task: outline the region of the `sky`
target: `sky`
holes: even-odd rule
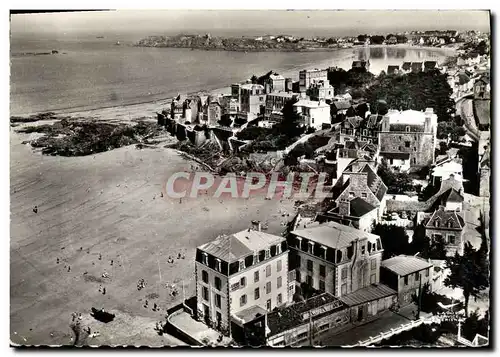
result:
[[[460,30],[470,29],[489,31],[489,13],[485,11],[458,10],[394,10],[390,11],[358,10],[316,10],[312,11],[296,10],[179,10],[115,10],[117,11],[31,14],[11,15],[11,31],[13,35],[21,33],[96,32],[148,33],[152,35],[185,31],[210,31],[217,35],[217,29],[229,34],[232,30],[239,35],[246,32],[253,35],[290,30],[298,31],[303,30],[323,32],[328,31],[333,36],[355,35],[362,33],[385,33],[409,30],[453,29]]]

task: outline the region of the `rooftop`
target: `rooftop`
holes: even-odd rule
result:
[[[397,124],[418,125],[422,125],[425,123],[425,119],[426,115],[425,112],[413,110],[398,111],[396,110],[390,110],[386,115],[389,119],[389,124]]]
[[[329,107],[329,105],[324,102],[307,100],[301,99],[296,104],[295,102],[294,107],[299,107],[318,108],[322,108]]]
[[[341,301],[330,294],[324,292],[323,294],[315,296],[307,300],[293,304],[283,309],[267,314],[267,323],[270,331],[268,336],[272,336],[309,322],[309,313],[313,314],[313,319],[319,317],[320,313],[328,314],[345,309],[346,305]],[[325,307],[324,312],[322,311],[315,315],[313,310],[321,307]]]
[[[229,235],[224,235],[220,236],[213,241],[207,243],[197,248],[215,257],[228,262],[232,262],[266,248],[272,245],[277,244],[285,240],[284,237],[274,235],[251,229],[250,229]]]
[[[249,83],[247,84],[245,84],[241,85],[241,89],[251,90],[255,88],[255,89],[259,89],[264,90],[264,86],[259,84]]]
[[[268,311],[258,305],[254,305],[244,310],[240,311],[235,314],[237,320],[241,321],[244,325],[245,324],[255,319],[260,316],[265,315]]]
[[[338,298],[347,305],[351,307],[359,305],[368,302],[376,300],[393,295],[397,294],[396,291],[383,284],[374,284],[364,288],[360,289],[350,294]]]
[[[359,197],[357,197],[349,201],[350,205],[350,215],[356,217],[361,217],[367,213],[372,211],[377,208],[376,207]]]
[[[303,229],[294,230],[291,233],[297,236],[302,237],[329,247],[335,249],[339,249],[350,246],[352,242],[358,239],[361,240],[367,239],[370,241],[375,242],[379,237],[379,236],[359,230],[355,228],[347,226],[334,222],[327,222]]]
[[[388,259],[381,262],[381,266],[401,276],[405,276],[428,268],[433,266],[432,264],[425,260],[419,257],[403,255],[399,255]]]

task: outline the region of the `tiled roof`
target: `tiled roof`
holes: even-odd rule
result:
[[[333,105],[335,109],[339,110],[343,110],[347,109],[351,107],[351,104],[347,101],[335,101],[332,103],[332,107]]]
[[[268,337],[278,334],[304,324],[309,323],[309,318],[303,314],[305,313],[328,304],[334,304],[334,308],[329,311],[325,312],[325,314],[331,314],[337,311],[343,310],[347,307],[344,303],[330,294],[324,292],[323,294],[315,296],[307,300],[293,304],[287,307],[271,313],[268,313],[267,318],[267,326],[269,329]],[[316,316],[313,315],[313,320],[320,317],[320,315]]]
[[[443,194],[444,200],[447,202],[456,202],[460,203],[464,201],[464,197],[456,190],[453,188],[451,188]]]
[[[462,229],[464,226],[464,221],[462,217],[458,215],[455,211],[450,211],[444,210],[442,206],[434,212],[429,219],[424,221],[425,226],[433,229],[437,228],[454,229]],[[435,222],[439,222],[439,226],[435,226]],[[451,227],[447,226],[451,223]]]
[[[274,244],[277,244],[285,240],[286,238],[251,229],[228,235],[223,235],[218,237],[218,238],[199,247],[199,249],[207,253],[227,262],[232,262],[266,248]]]
[[[371,285],[365,288],[360,289],[350,294],[340,297],[339,299],[350,307],[359,305],[368,302],[376,300],[393,295],[397,294],[396,291],[383,284],[378,284],[376,285]]]
[[[379,202],[382,200],[387,191],[387,187],[383,182],[379,176],[374,172],[371,166],[367,164],[364,168],[359,171],[362,172],[366,172],[368,173],[367,178],[367,184],[368,186]]]
[[[416,212],[425,211],[429,208],[427,202],[415,201],[408,201],[390,200],[386,200],[386,208],[387,212],[400,212],[404,211],[411,212]]]
[[[383,261],[381,262],[381,266],[399,275],[400,276],[404,276],[432,267],[433,265],[427,261],[419,257],[403,255],[399,255]]]
[[[359,197],[357,197],[349,201],[350,207],[350,215],[354,217],[361,217],[369,212],[373,211],[376,207]]]

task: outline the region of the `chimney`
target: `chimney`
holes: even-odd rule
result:
[[[256,231],[261,231],[261,221],[252,221],[252,229]]]
[[[338,209],[339,215],[346,216],[350,216],[350,202],[348,201],[340,201],[338,205],[339,211]]]

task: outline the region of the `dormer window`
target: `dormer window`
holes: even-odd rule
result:
[[[276,255],[281,254],[281,244],[277,244],[279,245],[276,245]]]
[[[301,247],[302,238],[298,237],[297,236],[297,240],[296,247],[300,249]]]
[[[451,220],[447,222],[447,227],[452,228],[453,228],[453,220],[452,222]]]
[[[220,259],[216,259],[216,270],[220,272],[221,272],[221,261]]]
[[[208,265],[208,254],[206,253],[202,253],[202,260],[204,265]]]
[[[310,241],[308,245],[308,251],[309,253],[313,253],[314,249],[314,242],[312,242]]]
[[[434,222],[434,226],[436,227],[440,227],[440,223],[439,220],[435,220]]]
[[[321,247],[323,250],[323,259],[327,260],[326,259],[327,251],[327,247],[325,246],[321,246]]]
[[[361,254],[365,254],[366,252],[366,247],[367,246],[363,245],[361,247]]]

